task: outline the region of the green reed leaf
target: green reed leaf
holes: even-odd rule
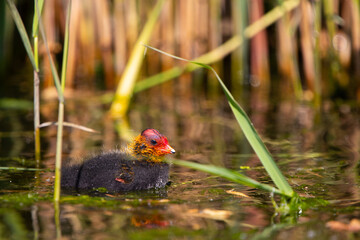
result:
[[[20,35],[26,51],[34,70],[38,71],[35,61],[35,60],[33,52],[29,38],[25,28],[23,22],[17,9],[13,1],[11,0],[7,0],[7,3],[11,13],[16,25]]]
[[[246,176],[238,172],[221,167],[212,165],[206,165],[187,161],[171,159],[172,160],[168,160],[168,161],[177,165],[183,166],[191,168],[212,174],[213,175],[219,176],[234,182],[250,187],[264,190],[270,192],[291,197],[291,195],[288,195],[284,193],[278,189],[272,186],[265,184],[261,183]]]
[[[245,112],[242,108],[233,97],[232,95],[216,72],[211,66],[198,62],[192,61],[179,57],[173,55],[162,51],[158,49],[145,45],[146,47],[175,59],[196,64],[213,72],[218,80],[223,91],[233,112],[236,119],[244,133],[244,134],[265,168],[268,173],[275,184],[285,195],[290,196],[294,195],[294,192],[277,166],[270,153],[261,139],[259,135],[255,129],[251,121]]]
[[[38,30],[39,18],[40,20],[42,9],[43,9],[44,1],[45,0],[34,0],[34,10],[35,8],[33,22],[32,35],[33,37],[37,36]],[[36,9],[40,10],[38,11],[36,10]],[[38,12],[39,12],[39,16],[38,13]]]
[[[68,8],[66,22],[65,32],[64,41],[63,60],[62,64],[61,81],[61,88],[64,93],[65,88],[66,76],[68,59],[69,41],[70,20],[71,14],[71,5],[72,1],[70,0],[68,4]]]

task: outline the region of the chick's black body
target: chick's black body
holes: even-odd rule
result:
[[[160,162],[156,163],[143,160],[136,160],[128,154],[121,152],[111,152],[98,155],[78,165],[69,166],[62,169],[61,185],[63,189],[80,190],[90,190],[98,188],[105,188],[110,192],[117,192],[141,190],[164,187],[168,181],[169,165],[166,163]]]

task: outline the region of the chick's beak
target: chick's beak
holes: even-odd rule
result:
[[[163,146],[165,147],[160,150],[165,154],[175,154],[176,152],[171,146],[167,144],[168,145]]]

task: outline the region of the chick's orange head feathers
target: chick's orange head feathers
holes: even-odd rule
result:
[[[141,134],[141,136],[145,138],[145,141],[148,147],[153,149],[154,151],[154,155],[161,156],[168,154],[174,154],[175,150],[169,145],[167,138],[158,131],[154,129],[145,129]]]
[[[145,129],[139,136],[134,139],[133,143],[129,144],[133,154],[139,156],[149,158],[150,161],[161,161],[161,159],[155,157],[161,157],[167,154],[174,154],[175,150],[169,145],[167,138],[158,131],[154,129]]]

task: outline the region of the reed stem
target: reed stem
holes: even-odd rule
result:
[[[231,66],[232,78],[232,87],[234,96],[239,96],[244,93],[243,91],[243,87],[249,75],[249,70],[247,62],[248,56],[248,42],[244,36],[244,31],[248,23],[248,1],[244,1],[232,0],[233,6],[233,12],[234,32],[241,36],[244,40],[240,46],[232,53],[231,57],[231,61],[232,67]]]
[[[68,59],[69,45],[69,32],[70,28],[71,6],[72,1],[70,0],[68,4],[68,10],[67,15],[65,32],[64,41],[62,65],[61,80],[61,87],[63,94],[65,90],[66,75]]]
[[[60,212],[60,206],[59,202],[54,202],[54,213],[55,221],[56,235],[56,239],[61,239],[62,237],[61,229]]]
[[[34,125],[35,145],[35,153],[36,167],[39,167],[40,163],[41,150],[40,131],[40,127],[39,129],[40,123],[40,95],[40,91],[39,89],[40,81],[38,73],[35,69],[34,72],[34,120]]]
[[[38,0],[33,1],[35,5],[34,7],[33,30],[33,35],[32,33],[33,38],[34,54],[34,59],[36,68],[34,71],[34,126],[35,148],[35,153],[36,167],[40,166],[41,151],[40,130],[39,126],[40,124],[40,88],[39,69],[39,65],[38,42],[38,22],[41,16],[42,15],[38,15],[38,9],[42,9],[43,4],[43,0],[41,0],[41,4],[40,2],[41,7],[39,7]],[[41,10],[39,10],[39,14],[41,14]]]
[[[315,69],[314,94],[314,105],[318,108],[320,108],[321,104],[322,91],[321,86],[321,70],[320,47],[320,42],[321,22],[321,1],[315,1],[315,10],[314,8],[315,13],[314,26],[316,34],[315,40],[314,53],[314,65]]]
[[[54,201],[57,202],[60,200],[61,182],[61,177],[62,155],[62,146],[63,134],[64,112],[64,101],[59,101],[58,117],[57,140],[56,155],[55,170],[55,174],[54,197]],[[64,45],[63,59],[61,79],[61,93],[64,94],[65,88],[66,76],[67,62],[68,58],[69,38],[70,17],[71,15],[71,5],[72,1],[70,0],[68,4],[68,8],[66,22]]]
[[[60,200],[61,178],[62,152],[62,145],[63,129],[64,109],[64,104],[63,102],[59,102],[58,117],[57,138],[56,150],[55,169],[55,174],[54,195],[54,201],[57,202]]]

